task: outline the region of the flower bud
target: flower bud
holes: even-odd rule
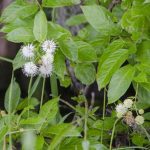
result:
[[[139,115],[137,116],[136,116],[135,120],[136,124],[141,125],[144,123],[144,117],[143,117]]]
[[[139,114],[142,114],[140,115],[144,114],[144,110],[143,109],[139,109],[141,110],[138,110]]]
[[[130,99],[126,99],[124,102],[125,107],[127,108],[131,108],[133,104],[133,101]]]

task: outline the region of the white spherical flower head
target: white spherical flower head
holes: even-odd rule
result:
[[[54,56],[50,53],[51,54],[46,54],[42,56],[41,61],[42,59],[42,64],[46,66],[49,65],[51,65],[52,64],[54,60]]]
[[[133,101],[130,99],[126,99],[124,102],[124,106],[128,108],[131,108],[133,104]]]
[[[27,76],[35,76],[36,75],[38,71],[38,67],[32,62],[28,62],[24,65],[23,70],[24,74]]]
[[[144,123],[144,117],[143,117],[139,115],[135,118],[135,120],[136,124],[141,125]]]
[[[121,116],[121,117],[129,110],[122,104],[118,104],[116,107],[117,116]]]
[[[33,58],[34,56],[34,46],[31,44],[26,45],[28,46],[23,46],[21,50],[22,50],[22,54],[24,58]]]
[[[53,54],[55,52],[56,48],[56,43],[52,40],[47,40],[43,42],[42,47],[42,48],[45,52]]]
[[[40,66],[39,69],[40,74],[44,77],[48,77],[51,76],[53,70],[53,66],[51,65],[44,65],[44,64]]]

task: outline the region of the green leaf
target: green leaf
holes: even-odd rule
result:
[[[42,11],[44,10],[40,10],[36,15],[34,19],[34,23],[33,32],[36,40],[40,42],[44,41],[46,39],[47,33],[47,19],[44,12]]]
[[[141,72],[135,77],[134,78],[135,83],[136,82],[140,82],[140,83],[144,82],[147,83],[148,82],[148,78],[146,73],[142,72]]]
[[[3,137],[7,134],[8,130],[8,127],[5,125],[3,125],[0,130],[0,142],[5,138]]]
[[[120,97],[126,92],[130,85],[133,79],[135,72],[135,68],[129,65],[126,66],[121,68],[117,71],[116,71],[111,80],[109,85],[108,94],[108,101],[109,105],[110,103],[114,103],[115,101],[119,100]]]
[[[138,96],[137,94],[138,98],[138,101],[136,105],[138,106],[136,107],[141,109],[142,107],[143,109],[148,108],[150,107],[150,99],[149,101],[150,94],[150,90],[144,87],[143,84],[139,83],[138,84]],[[136,84],[134,84],[134,87],[136,91]]]
[[[77,41],[75,42],[78,48],[78,62],[97,62],[97,57],[95,49],[89,44],[85,42],[79,41]]]
[[[89,85],[93,83],[95,81],[96,73],[95,66],[94,68],[93,64],[77,64],[75,67],[75,75],[79,81],[80,80],[83,84]]]
[[[44,119],[39,117],[30,117],[26,119],[22,119],[20,122],[21,125],[35,125],[42,124],[44,121]]]
[[[86,19],[84,15],[83,14],[80,14],[72,16],[68,19],[67,18],[66,25],[70,26],[74,26],[79,25],[86,22]]]
[[[63,140],[65,136],[70,134],[73,130],[75,130],[76,127],[69,124],[66,126],[65,124],[61,130],[59,130],[59,131],[56,136],[55,136],[51,142],[50,146],[49,146],[48,150],[54,150],[58,145],[59,144],[60,144],[62,140]],[[80,134],[78,131],[77,133],[78,137]]]
[[[59,124],[46,128],[45,129],[43,132],[44,136],[47,136],[52,134],[57,135],[61,134],[59,133],[62,132],[65,128],[72,128],[72,131],[71,129],[69,130],[71,131],[66,133],[62,136],[67,137],[80,136],[80,133],[77,129],[77,128],[68,123],[61,123],[63,124]]]
[[[36,13],[38,9],[38,6],[34,4],[28,3],[23,4],[25,5],[20,5],[15,2],[12,3],[5,9],[4,10],[1,17],[2,18],[2,22],[7,23],[11,22],[15,19],[17,18],[21,18],[23,19],[28,17]]]
[[[103,7],[101,6],[95,5],[92,5],[88,6],[83,6],[81,7],[84,14],[87,20],[93,27],[94,28],[98,31],[103,34],[106,34],[115,35],[119,33],[119,29],[113,22],[111,18],[111,15],[109,11]]]
[[[65,57],[64,56],[60,50],[58,50],[57,52],[56,50],[54,61],[54,72],[57,76],[63,80],[64,80],[64,75],[66,71]]]
[[[38,150],[42,150],[43,149],[44,141],[44,137],[42,136],[37,136],[35,146],[35,148],[33,149]]]
[[[41,79],[41,76],[38,76],[36,80],[31,88],[31,90],[29,94],[29,97],[33,97],[32,96],[36,90],[39,83]]]
[[[98,68],[100,68],[103,63],[108,57],[110,55],[114,52],[120,50],[118,49],[122,49],[124,47],[125,43],[122,39],[118,39],[116,40],[109,44],[109,45],[106,49],[102,55],[99,60]]]
[[[6,92],[5,97],[4,104],[5,108],[7,111],[7,112],[11,111],[10,112],[16,111],[15,110],[19,102],[21,93],[20,88],[18,84],[18,83],[13,80],[12,83],[12,85],[10,84]]]
[[[127,59],[128,55],[128,50],[124,49],[120,49],[114,52],[109,55],[108,56],[102,64],[98,69],[97,76],[97,81],[99,89],[101,89],[105,87],[109,82],[112,76],[116,71],[124,62]]]
[[[146,144],[146,140],[144,136],[140,134],[137,133],[133,135],[132,140],[133,144],[140,146],[144,146],[142,145]]]
[[[76,61],[78,58],[78,48],[75,42],[71,39],[67,40],[61,41],[59,43],[60,48],[62,52],[65,56],[73,61]]]
[[[64,39],[62,40],[69,38],[67,37],[71,37],[71,33],[67,30],[58,24],[52,22],[48,22],[48,31],[47,38],[50,39],[54,39],[58,40],[59,39]]]
[[[33,97],[29,99],[29,104],[28,102],[28,98],[22,99],[20,103],[18,105],[16,109],[19,110],[21,110],[30,105],[30,106],[34,106],[34,107],[38,105],[39,103],[38,99],[37,99]]]
[[[65,6],[76,5],[80,3],[82,1],[78,0],[43,0],[42,3],[43,6],[46,7],[61,7]]]
[[[13,69],[14,71],[22,67],[23,67],[23,65],[28,61],[24,59],[23,58],[21,50],[19,50],[13,61]]]
[[[55,118],[56,115],[58,111],[58,102],[59,98],[55,98],[51,100],[50,100],[43,105],[40,110],[39,115],[40,117],[46,120],[50,120],[49,121]]]
[[[14,30],[15,29],[22,27],[32,28],[33,26],[33,18],[28,18],[24,19],[16,18],[15,20],[8,24],[6,24],[1,28],[3,29],[0,29],[1,32],[8,33]]]
[[[24,42],[22,43],[29,42],[33,42],[35,40],[34,37],[33,33],[31,28],[24,27],[20,27],[16,29],[15,29],[8,33],[6,37],[8,41],[10,41],[16,43],[21,43]]]

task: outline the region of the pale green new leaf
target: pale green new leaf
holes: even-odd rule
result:
[[[23,42],[24,43],[29,42],[33,42],[35,40],[34,37],[33,33],[31,28],[25,27],[20,27],[18,28],[17,28],[8,33],[6,37],[8,41],[10,41],[16,43],[22,43]]]
[[[94,28],[99,32],[103,34],[107,34],[114,35],[118,34],[120,32],[118,26],[114,24],[111,18],[113,16],[111,16],[109,11],[105,8],[101,6],[95,5],[92,5],[88,6],[83,6],[81,7],[84,14],[87,20],[93,27]]]
[[[44,12],[42,11],[44,10],[40,10],[36,15],[34,19],[34,23],[33,32],[36,40],[40,42],[44,41],[46,39],[47,33],[47,19]]]
[[[101,89],[105,87],[109,82],[112,76],[115,72],[118,68],[119,70],[119,68],[127,58],[128,56],[128,50],[124,49],[120,49],[110,54],[107,58],[98,69],[97,76],[97,81],[99,89]]]
[[[117,71],[116,72],[113,76],[110,82],[108,92],[108,101],[109,105],[110,103],[114,103],[115,101],[119,100],[120,97],[126,92],[130,85],[133,79],[135,72],[135,68],[129,65],[126,66],[121,68]]]
[[[26,3],[22,5],[16,4],[18,3],[14,2],[12,3],[5,9],[4,10],[1,17],[2,21],[2,22],[6,23],[10,23],[11,22],[15,19],[17,18],[21,18],[23,19],[28,17],[36,13],[38,9],[38,6],[34,4],[28,3]]]
[[[42,5],[45,7],[60,7],[74,5],[78,4],[82,1],[78,0],[43,0]]]

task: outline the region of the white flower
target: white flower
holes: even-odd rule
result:
[[[42,59],[42,64],[46,66],[52,64],[54,60],[54,56],[50,53],[51,54],[46,54],[42,56],[41,61]]]
[[[32,62],[28,62],[24,65],[23,70],[24,74],[27,76],[35,76],[36,75],[38,71],[38,67]]]
[[[135,122],[139,125],[142,125],[144,122],[144,117],[143,117],[139,115],[135,118]]]
[[[23,57],[26,58],[33,58],[34,56],[34,46],[31,44],[26,45],[28,46],[23,46],[21,50],[22,52]]]
[[[39,69],[40,74],[44,77],[48,77],[51,76],[53,69],[52,63],[51,65],[44,65],[44,64],[40,66]]]
[[[141,110],[138,110],[139,114],[142,114],[140,115],[144,114],[144,110],[143,109],[139,109]]]
[[[55,51],[56,47],[56,43],[52,40],[47,40],[43,42],[42,47],[42,48],[45,52],[53,54]]]
[[[124,102],[124,106],[128,108],[131,108],[133,104],[133,101],[130,99],[126,99]]]
[[[123,104],[118,104],[116,107],[117,117],[119,118],[123,116],[128,110]]]

